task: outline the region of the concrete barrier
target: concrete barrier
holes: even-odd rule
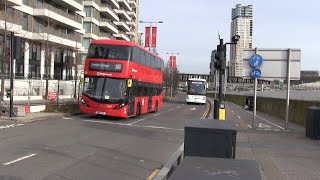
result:
[[[37,106],[30,106],[30,110],[31,114],[33,112],[40,112],[45,110],[46,109],[46,105],[39,105]]]

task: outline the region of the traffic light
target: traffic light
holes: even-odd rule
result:
[[[223,40],[221,38],[220,43],[221,44],[217,46],[217,51],[215,55],[216,60],[215,64],[215,68],[218,70],[224,70],[226,67],[226,45],[223,44]]]

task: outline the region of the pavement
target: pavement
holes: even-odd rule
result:
[[[44,121],[35,121],[31,123],[24,123],[14,122],[0,127],[0,179],[15,179],[22,180],[47,179],[51,180],[60,179],[110,179],[115,180],[119,179],[123,180],[128,179],[145,179],[164,165],[175,151],[179,148],[183,141],[183,137],[184,133],[183,128],[186,120],[190,118],[201,118],[206,110],[206,106],[202,105],[187,105],[184,100],[186,95],[179,95],[176,99],[172,101],[165,102],[163,108],[156,113],[151,113],[143,115],[138,118],[121,119],[111,118],[98,118],[94,116],[87,115],[65,116],[61,118]]]
[[[263,179],[278,180],[318,180],[320,176],[320,141],[311,140],[305,136],[305,128],[289,122],[289,130],[284,130],[284,121],[263,113],[258,112],[254,128],[252,128],[252,111],[247,111],[237,105],[226,102],[227,121],[235,121],[238,126],[236,153],[236,159],[242,159],[257,160],[260,164],[262,171]]]

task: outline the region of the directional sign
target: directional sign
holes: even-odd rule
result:
[[[255,69],[252,69],[251,74],[252,77],[256,79],[257,77],[258,79],[261,75],[261,70],[257,68],[253,68]]]
[[[249,60],[249,62],[251,66],[256,68],[262,65],[263,64],[263,60],[262,56],[258,54],[254,54]]]

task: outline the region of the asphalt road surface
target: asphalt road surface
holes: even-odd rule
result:
[[[178,148],[182,144],[184,132],[183,130],[186,120],[192,118],[201,118],[205,112],[206,106],[202,105],[187,105],[185,102],[185,95],[179,95],[174,102],[164,102],[164,107],[156,113],[152,113],[140,116],[139,118],[121,119],[99,118],[92,116],[84,115],[68,117],[58,120],[52,120],[22,124],[0,124],[0,179],[13,180],[24,180],[47,179],[51,180],[62,179],[110,179],[115,180],[119,179],[123,180],[128,179],[145,179],[157,169],[161,168]]]

